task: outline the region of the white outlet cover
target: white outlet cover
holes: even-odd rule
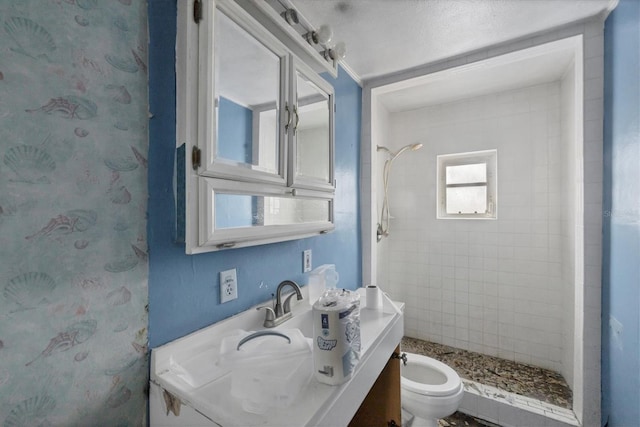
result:
[[[224,303],[238,298],[237,290],[237,273],[236,268],[220,272],[220,303]]]
[[[303,251],[303,271],[304,273],[309,272],[312,270],[312,251],[313,250],[310,249]]]

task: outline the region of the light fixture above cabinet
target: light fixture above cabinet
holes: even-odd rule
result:
[[[346,56],[346,46],[344,42],[338,42],[335,46],[331,47],[327,47],[322,53],[325,59],[334,61],[338,61],[342,59]]]
[[[333,31],[329,23],[324,23],[317,28],[298,11],[290,0],[246,0],[237,2],[243,8],[277,37],[297,56],[319,73],[328,71],[333,77],[337,77],[337,68],[339,61],[346,56],[346,46],[344,42],[335,41]]]
[[[332,28],[328,25],[322,25],[317,31],[313,30],[307,32],[303,36],[308,43],[313,45],[318,44],[322,46],[326,46],[331,41],[333,36],[333,32]]]

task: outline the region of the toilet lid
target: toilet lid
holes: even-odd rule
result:
[[[415,354],[407,353],[407,366],[402,366],[401,383],[401,387],[407,390],[418,394],[430,396],[446,396],[455,394],[461,390],[463,386],[462,382],[459,376],[452,368],[441,362],[425,356]],[[421,379],[422,373],[428,371],[436,377],[435,383],[425,384],[426,380]]]

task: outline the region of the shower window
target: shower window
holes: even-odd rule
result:
[[[437,156],[438,184],[438,199],[437,218],[468,218],[495,219],[497,212],[497,150],[488,150],[486,151],[452,154]]]

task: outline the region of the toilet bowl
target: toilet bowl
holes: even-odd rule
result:
[[[401,366],[401,403],[403,409],[413,415],[412,427],[438,427],[438,420],[452,414],[458,409],[464,394],[464,388],[460,377],[452,368],[441,362],[425,356],[411,353],[407,353],[407,364]]]

